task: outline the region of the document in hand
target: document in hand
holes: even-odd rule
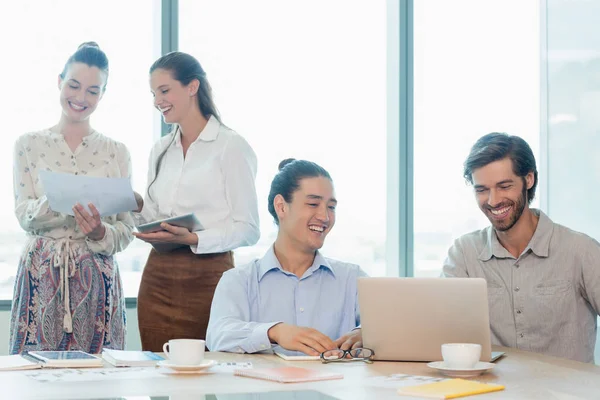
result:
[[[275,368],[241,369],[234,370],[234,375],[274,381],[282,383],[293,383],[325,380],[338,379],[343,379],[343,375],[341,374],[325,372],[304,368],[296,367],[277,367]]]
[[[39,176],[47,196],[50,208],[54,211],[74,216],[72,209],[77,202],[82,205],[89,213],[88,204],[92,203],[98,210],[101,216],[108,216],[137,209],[137,205],[129,178],[114,178],[94,177],[47,171],[40,171]]]
[[[405,396],[419,397],[439,399],[451,399],[473,395],[497,391],[504,390],[504,386],[496,384],[483,383],[461,379],[450,379],[441,381],[412,386],[402,387],[398,390],[398,394]]]

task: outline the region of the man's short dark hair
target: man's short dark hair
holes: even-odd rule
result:
[[[493,162],[508,158],[512,161],[513,173],[524,180],[528,173],[532,172],[534,175],[534,185],[526,191],[529,205],[535,197],[535,192],[538,182],[538,173],[535,158],[531,149],[525,140],[517,136],[494,132],[481,137],[473,146],[464,164],[463,176],[471,184],[473,184],[472,175],[473,171],[477,169],[485,166]]]

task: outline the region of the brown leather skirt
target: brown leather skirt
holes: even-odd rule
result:
[[[205,339],[209,319],[211,304],[216,286],[224,272],[234,267],[233,252],[209,254],[194,254],[188,246],[166,253],[159,253],[152,248],[143,273],[138,298],[138,320],[142,346],[143,350],[162,352],[163,344],[171,339],[180,338]]]

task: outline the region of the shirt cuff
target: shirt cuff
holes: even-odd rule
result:
[[[281,320],[280,322],[264,323],[257,326],[252,332],[249,338],[249,346],[248,353],[254,353],[271,349],[272,345],[270,341],[267,333],[270,328],[282,322]]]
[[[132,210],[131,214],[133,218],[135,226],[137,227],[145,224],[149,222],[145,219],[145,218],[142,213],[133,212]]]
[[[105,254],[107,249],[110,242],[109,237],[110,239],[110,235],[109,230],[112,228],[102,222],[105,228],[105,232],[103,238],[99,240],[94,240],[87,237],[85,239],[87,243],[90,250],[95,253]]]
[[[222,246],[221,236],[219,231],[215,229],[193,232],[198,237],[198,241],[196,245],[190,246],[191,251],[196,254],[220,253],[225,251]]]

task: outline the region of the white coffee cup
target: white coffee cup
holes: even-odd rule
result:
[[[449,343],[447,344],[442,344],[441,349],[444,365],[449,368],[460,369],[462,368],[467,369],[473,368],[479,362],[481,355],[481,344],[463,343]]]
[[[205,346],[205,341],[196,339],[173,339],[163,345],[163,351],[169,360],[171,360],[173,364],[180,365],[198,365],[204,360]]]

